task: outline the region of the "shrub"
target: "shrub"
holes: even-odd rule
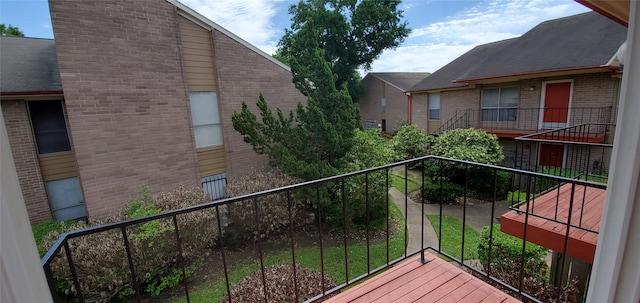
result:
[[[86,302],[107,302],[114,298],[133,294],[132,283],[122,235],[120,228],[80,237],[69,240],[69,246],[83,295]],[[172,219],[160,219],[128,227],[127,231],[138,282],[142,290],[157,295],[165,288],[173,286],[183,280],[182,272],[179,268],[175,230]],[[130,201],[124,209],[105,218],[93,221],[93,226],[97,225],[145,216],[176,208],[196,205],[207,201],[206,195],[201,188],[188,189],[181,185],[175,192],[164,193],[154,197],[146,187],[142,188],[138,198]],[[219,233],[215,219],[215,214],[211,209],[176,216],[178,227],[189,232],[181,232],[181,239],[183,255],[190,269],[188,274],[193,273],[203,249],[211,245]],[[64,252],[50,264],[59,292],[72,295],[77,293]],[[71,225],[61,224],[61,231],[67,232],[90,227],[87,223],[81,221]],[[58,232],[54,231],[45,238],[45,247],[50,248],[59,236]]]
[[[429,146],[433,140],[433,137],[425,134],[413,125],[404,125],[396,133],[392,140],[392,148],[398,156],[399,160],[411,159],[427,155]]]
[[[237,203],[230,206],[230,212],[233,223],[238,225],[243,232],[240,236],[243,238],[250,238],[259,236],[264,237],[271,233],[289,225],[290,221],[289,216],[289,210],[286,192],[281,192],[264,196],[258,198]],[[301,182],[301,180],[287,175],[276,168],[264,168],[260,170],[254,170],[248,174],[238,178],[234,178],[230,179],[226,187],[225,192],[228,197],[235,197],[293,184]],[[298,204],[293,200],[291,211],[293,220],[295,220],[299,210]],[[255,203],[257,203],[259,215],[259,222],[256,221],[256,207]]]
[[[499,223],[493,226],[493,232],[491,252],[491,264],[488,264],[489,255],[490,227],[486,225],[481,232],[481,238],[478,244],[478,256],[480,261],[487,270],[490,266],[491,272],[511,272],[516,264],[519,272],[522,251],[523,240],[501,232]],[[531,277],[537,280],[544,281],[546,270],[546,266],[544,258],[548,252],[548,249],[532,243],[527,242],[524,253],[524,269],[526,277]]]
[[[426,183],[422,193],[425,200],[432,203],[439,203],[442,199],[442,203],[457,203],[458,198],[464,195],[464,188],[460,185],[454,184],[443,180],[442,185],[442,190],[439,182],[430,183]]]
[[[487,164],[498,165],[504,158],[502,148],[499,144],[496,135],[489,134],[482,130],[470,129],[455,129],[444,132],[436,138],[431,148],[431,153],[434,155],[449,158]]]
[[[43,241],[46,236],[53,231],[62,232],[61,222],[50,220],[39,224],[32,226],[32,230],[36,244],[40,257],[42,257],[46,254],[46,250],[43,244]],[[65,221],[64,223],[68,225],[73,223],[75,221]]]

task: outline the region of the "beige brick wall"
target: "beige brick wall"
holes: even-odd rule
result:
[[[376,120],[376,125],[381,123],[382,119],[386,119],[386,132],[393,133],[400,127],[403,122],[408,121],[408,100],[403,91],[373,76],[368,76],[363,80],[364,92],[359,102],[361,119],[364,127],[367,120]],[[381,99],[386,98],[386,108],[382,109]]]
[[[455,116],[457,111],[462,111],[468,109],[479,109],[480,107],[481,94],[482,90],[479,88],[475,88],[471,89],[466,89],[451,91],[445,91],[441,92],[441,110],[440,121],[442,126],[448,121]],[[475,119],[471,119],[471,121],[478,121],[479,117]]]
[[[369,76],[364,78],[362,82],[363,88],[363,94],[360,98],[359,103],[361,117],[363,126],[366,126],[366,120],[376,120],[376,126],[381,123],[382,116],[381,99],[383,95],[382,90],[382,81],[377,78],[372,76]]]
[[[22,192],[31,224],[37,224],[52,218],[47,196],[41,175],[37,155],[37,151],[33,135],[32,134],[26,102],[21,100],[17,101],[8,101],[1,101],[2,112],[6,127],[17,172]]]
[[[424,131],[429,134],[434,132],[436,130],[428,129],[427,125],[428,119],[428,93],[418,93],[412,95],[412,124],[416,125],[416,127]]]
[[[123,205],[134,196],[141,185],[148,185],[155,191],[170,191],[181,183],[199,186],[196,168],[195,154],[187,96],[182,72],[175,8],[165,1],[140,0],[136,1],[74,1],[51,0],[50,7],[57,51],[68,116],[70,135],[73,140],[86,203],[90,217],[104,216]]]
[[[275,115],[275,107],[281,108],[285,114],[296,107],[298,100],[306,105],[306,99],[294,86],[290,72],[220,32],[213,30],[213,39],[219,87],[219,100],[224,138],[225,150],[227,154],[227,172],[230,177],[238,176],[249,172],[252,168],[267,165],[268,161],[267,156],[257,156],[250,145],[244,142],[242,136],[233,129],[231,118],[232,113],[240,111],[242,102],[246,101],[250,109],[260,118],[256,105],[255,105],[261,92],[264,96],[266,101]]]

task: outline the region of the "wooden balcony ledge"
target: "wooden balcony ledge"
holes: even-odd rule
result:
[[[562,222],[567,222],[569,218],[569,210],[572,194],[572,184],[564,184],[559,189],[553,190],[533,199],[529,204],[529,212],[542,217],[526,216],[527,204],[519,206],[519,211],[511,211],[501,216],[501,231],[522,239],[524,235],[525,220],[527,220],[527,229],[526,240],[558,252],[562,253],[564,249],[567,229],[567,224]],[[573,204],[571,216],[571,224],[587,229],[586,230],[575,227],[570,227],[566,254],[570,256],[591,264],[593,263],[599,233],[593,231],[599,232],[606,193],[604,189],[576,185],[573,191]],[[545,218],[555,218],[556,222]]]
[[[491,302],[521,302],[453,265],[427,252],[424,257],[430,262],[423,264],[420,260],[420,256],[412,257],[402,262],[374,277],[325,301],[333,303],[354,302],[443,302],[461,302],[468,303]]]

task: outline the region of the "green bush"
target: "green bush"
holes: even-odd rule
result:
[[[514,263],[519,265],[521,260],[523,240],[501,232],[499,223],[493,226],[493,233],[491,251],[491,264],[488,264],[489,255],[490,227],[486,225],[481,232],[481,238],[478,244],[478,256],[481,263],[486,269],[491,268],[491,272],[507,272],[514,268]],[[549,250],[533,243],[527,242],[524,253],[524,269],[526,277],[532,277],[539,280],[545,280],[546,266],[544,259]]]
[[[442,185],[442,190],[439,182],[431,183],[426,183],[422,193],[424,198],[426,202],[435,203],[439,203],[442,199],[442,203],[458,203],[458,198],[464,196],[464,187],[460,185],[451,183],[443,180]]]
[[[418,129],[413,125],[403,125],[397,132],[393,138],[391,144],[393,149],[398,156],[398,160],[405,160],[425,156],[427,155],[429,146],[433,140],[433,136],[428,136]]]
[[[86,302],[107,302],[115,298],[133,294],[133,284],[130,278],[129,266],[126,255],[121,230],[116,229],[76,238],[69,240],[69,246],[81,288]],[[183,280],[182,272],[177,270],[179,258],[173,221],[169,218],[151,221],[128,227],[127,231],[138,282],[143,290],[156,295],[166,288],[175,285]],[[92,220],[93,226],[154,214],[165,211],[200,204],[208,201],[206,194],[199,188],[189,189],[181,186],[175,191],[152,196],[148,188],[143,187],[140,192],[138,198],[131,200],[124,209],[105,218]],[[189,268],[197,266],[204,249],[211,246],[219,234],[214,209],[208,209],[176,216],[178,227],[183,231],[180,235],[184,260]],[[65,253],[61,252],[51,263],[52,272],[59,292],[72,296],[78,292],[75,288]],[[86,223],[82,221],[70,225],[62,224],[61,231],[66,232],[91,227]],[[60,235],[58,231],[53,231],[44,240],[45,247],[50,248]]]
[[[499,144],[496,135],[489,134],[482,130],[472,129],[455,129],[444,132],[436,138],[431,148],[431,154],[442,157],[468,161],[487,164],[498,165],[504,158],[502,148]]]

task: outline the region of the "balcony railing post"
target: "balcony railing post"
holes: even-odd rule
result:
[[[420,246],[421,262],[424,264],[428,263],[428,261],[425,257],[425,249],[424,245],[425,239],[425,231],[424,227],[425,223],[425,201],[424,197],[425,171],[426,166],[424,158],[421,161],[421,185],[420,189],[421,195],[421,248]]]
[[[295,244],[293,227],[292,202],[291,194],[290,189],[286,191],[287,200],[289,224],[289,229],[290,243],[292,260],[293,280],[294,288],[295,302],[299,302],[299,295],[297,281],[297,273],[295,264],[296,264]]]
[[[324,258],[323,235],[323,222],[321,209],[320,190],[320,183],[316,183],[316,199],[317,207],[318,225],[320,256],[321,280],[321,285],[322,293],[325,294],[324,275],[325,277]]]
[[[226,261],[225,247],[224,240],[224,235],[221,223],[221,219],[220,214],[219,207],[217,204],[215,207],[217,225],[219,233],[219,237],[218,242],[219,240],[221,254],[223,265],[223,269],[225,278],[225,282],[229,303],[233,302],[229,279],[228,271],[228,267]]]
[[[365,202],[366,224],[366,235],[367,257],[367,274],[371,274],[371,266],[370,245],[370,223],[369,225],[370,220],[369,197],[369,173],[365,173]]]
[[[258,203],[257,198],[253,198],[254,212],[254,221],[256,225],[256,231],[255,235],[258,246],[259,258],[261,274],[263,288],[263,292],[266,303],[269,301],[268,293],[268,289],[266,281],[265,272],[263,253],[262,236],[260,214],[259,207]]]
[[[137,279],[133,260],[131,251],[130,242],[127,235],[126,226],[122,226],[121,231],[125,247],[127,258],[128,263],[131,275],[132,283],[133,283],[137,302],[141,302],[141,294],[138,283]]]
[[[188,286],[188,278],[186,273],[185,262],[182,247],[182,238],[180,237],[179,228],[177,221],[177,215],[173,215],[173,223],[175,232],[177,248],[178,248],[178,263],[181,268],[182,274],[183,279],[182,280],[184,286],[186,299],[188,303],[190,303],[190,296]]]
[[[385,168],[385,176],[386,180],[385,185],[385,214],[386,228],[385,232],[386,240],[386,263],[388,266],[390,258],[389,249],[389,230],[390,226],[389,195],[389,168]]]
[[[79,281],[73,260],[72,261],[72,256],[68,242],[64,243],[65,252],[72,277],[76,291],[77,296],[80,301],[80,302],[84,302],[84,299]],[[135,279],[135,274],[134,277]]]

